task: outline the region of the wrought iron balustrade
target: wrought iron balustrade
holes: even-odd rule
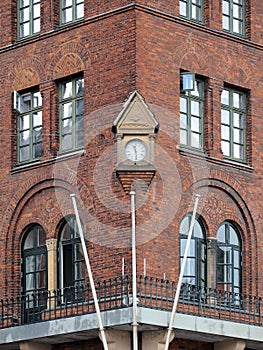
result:
[[[38,293],[29,294],[0,300],[0,328],[4,328],[68,317],[78,316],[91,313],[95,313],[95,307],[90,285],[86,284],[87,285],[71,287]],[[261,314],[262,306],[262,298],[258,296],[255,297],[243,294],[235,294],[220,290],[216,290],[203,287],[198,287],[188,284],[183,284],[180,295],[177,312],[197,316],[224,320],[260,326],[263,326],[263,318]],[[176,290],[176,283],[172,281],[146,276],[137,275],[137,299],[138,307],[150,308],[158,310],[171,311]],[[103,311],[125,308],[132,305],[132,275],[126,275],[101,281],[95,283],[100,310]]]

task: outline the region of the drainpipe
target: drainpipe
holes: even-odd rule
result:
[[[200,196],[201,195],[197,194],[195,196],[195,201],[194,208],[191,220],[188,236],[185,250],[182,264],[178,282],[172,311],[169,326],[167,332],[166,341],[165,345],[164,350],[168,350],[170,339],[171,333],[173,329],[173,325],[177,308],[178,301],[179,299],[182,282],[185,268],[187,260],[188,252],[190,245],[193,229],[195,223],[195,219],[198,203]]]
[[[135,219],[135,191],[131,191],[130,193],[131,197],[131,208],[132,230],[132,288],[133,312],[133,350],[138,350],[138,332],[137,313],[137,289],[136,282],[137,284],[136,276],[137,272],[136,271],[136,240]]]
[[[72,199],[75,214],[77,223],[82,246],[82,248],[85,260],[89,278],[91,288],[95,306],[96,311],[98,320],[100,333],[101,335],[101,339],[103,343],[104,350],[108,350],[108,346],[102,321],[99,305],[97,297],[96,291],[92,274],[91,268],[87,251],[83,233],[82,226],[80,220],[76,202],[75,194],[71,194],[70,196]]]

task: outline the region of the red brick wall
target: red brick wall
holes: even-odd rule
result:
[[[101,20],[96,19],[44,35],[39,39],[30,39],[9,48],[2,48],[1,66],[5,68],[1,75],[2,89],[0,94],[1,116],[0,120],[2,153],[1,157],[0,194],[2,216],[1,229],[0,264],[1,268],[0,283],[3,295],[20,292],[20,249],[21,237],[28,224],[34,222],[41,223],[47,233],[48,238],[56,237],[59,223],[64,215],[73,212],[68,194],[77,189],[82,201],[81,208],[91,248],[90,253],[96,279],[120,275],[122,257],[126,258],[126,272],[130,272],[130,227],[129,196],[125,195],[115,173],[116,147],[111,127],[129,94],[136,89],[141,93],[160,124],[160,130],[156,138],[156,161],[157,173],[147,194],[138,192],[141,207],[137,214],[138,236],[138,272],[143,273],[143,259],[147,258],[147,273],[159,277],[166,273],[167,278],[177,279],[179,268],[178,227],[183,216],[193,208],[192,194],[198,191],[203,195],[198,212],[205,220],[208,236],[215,237],[218,226],[225,220],[232,220],[237,223],[242,235],[244,249],[243,262],[244,275],[243,280],[244,292],[262,295],[263,277],[257,275],[257,266],[261,266],[263,254],[261,209],[262,205],[261,189],[262,185],[261,135],[262,85],[259,74],[262,70],[262,56],[259,45],[183,22],[178,19],[178,7],[171,1],[162,2],[146,1],[143,5],[172,14],[172,17],[160,15],[158,12],[132,8]],[[83,73],[85,81],[85,154],[62,163],[53,159],[58,150],[58,130],[57,81],[77,73]],[[44,153],[41,165],[16,170],[16,116],[12,108],[12,91],[38,86],[43,96],[43,145]],[[180,69],[192,71],[205,77],[208,81],[205,122],[205,150],[210,157],[194,155],[178,149],[179,141],[179,79]],[[247,133],[247,152],[248,166],[225,163],[220,150],[220,92],[225,83],[249,90],[250,94]],[[262,44],[262,24],[259,20],[261,2],[251,1],[251,39]],[[10,16],[11,2],[4,1],[1,9],[7,30],[1,38],[3,47],[14,40],[14,20]],[[129,3],[124,1],[93,2],[85,6],[85,16],[95,15]],[[46,33],[58,25],[58,8],[52,14],[50,6],[42,5],[42,11],[45,15],[41,34]],[[219,29],[219,5],[215,2],[206,7],[206,18],[211,28]],[[71,173],[72,168],[77,170],[77,178]]]

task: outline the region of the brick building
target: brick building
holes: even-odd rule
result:
[[[262,188],[262,98],[263,2],[256,0],[141,0],[137,1],[119,0],[104,1],[2,0],[0,7],[1,120],[0,227],[0,349],[42,350],[103,349],[103,333],[110,350],[117,349],[163,350],[196,196],[200,195],[177,309],[171,333],[169,349],[226,350],[263,349],[263,276],[260,268],[263,261]],[[75,196],[95,284],[103,329],[100,327],[85,261],[71,194]],[[131,205],[133,196],[131,190],[135,192],[136,228],[132,224]],[[136,237],[136,255],[132,249],[132,234]],[[136,265],[136,291],[133,285]]]

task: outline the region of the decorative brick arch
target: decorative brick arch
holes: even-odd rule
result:
[[[37,85],[41,83],[41,81],[45,80],[43,75],[45,71],[43,66],[38,58],[34,56],[18,61],[17,63],[12,69],[8,81],[8,85],[12,87],[12,91],[16,90],[20,90],[31,87]]]
[[[85,70],[90,63],[90,56],[88,52],[86,47],[76,42],[68,42],[70,43],[63,44],[57,52],[53,57],[49,67],[48,66],[48,71],[49,79],[53,80],[77,73]]]
[[[189,203],[194,193],[198,193],[201,195],[200,204],[200,209],[198,212],[204,220],[208,230],[207,235],[209,237],[215,237],[218,228],[221,223],[225,221],[234,222],[239,228],[242,237],[244,262],[243,266],[244,276],[243,274],[244,289],[249,293],[253,295],[257,295],[258,287],[255,283],[251,283],[251,279],[256,282],[257,278],[257,268],[252,268],[258,266],[257,254],[253,254],[258,248],[255,226],[252,216],[242,196],[238,193],[244,193],[244,189],[242,186],[242,192],[235,179],[231,181],[239,188],[239,192],[232,186],[221,179],[210,179],[202,179],[196,182],[189,187],[183,199],[182,212],[184,215],[189,207],[184,203]]]

